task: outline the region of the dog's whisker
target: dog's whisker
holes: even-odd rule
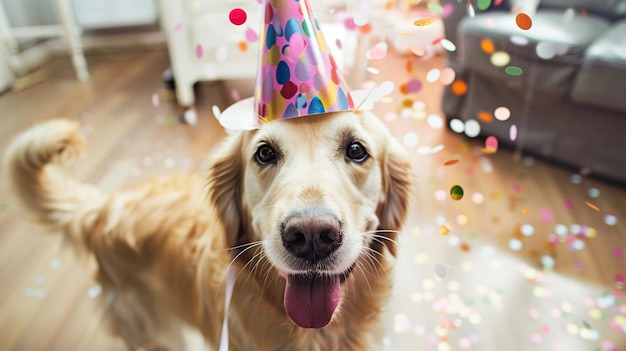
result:
[[[373,290],[369,281],[367,271],[362,265],[362,262],[358,261],[357,260],[355,267],[355,269],[357,269],[363,277],[363,279],[368,287],[370,293],[373,293]]]
[[[258,250],[258,251],[254,253],[253,257],[243,266],[241,272],[245,271],[245,270],[248,266],[252,265],[252,269],[248,272],[245,283],[243,284],[246,284],[254,272],[255,266],[257,265],[261,255],[263,255],[263,250]],[[254,260],[257,260],[257,264],[253,264]]]
[[[373,231],[369,232],[365,232],[361,233],[363,235],[369,238],[371,238],[382,243],[382,240],[386,240],[397,245],[399,244],[399,242],[387,236],[378,234],[376,233],[400,233],[397,231],[382,231],[384,232],[378,231]]]
[[[229,271],[236,260],[247,251],[251,249],[262,245],[263,243],[260,241],[255,241],[257,242],[253,242],[246,244],[240,245],[238,246],[245,247],[245,248],[238,253],[230,262],[227,266],[227,267],[223,275],[220,283],[219,288],[216,292],[216,297],[218,293],[221,290],[228,275],[228,271]],[[239,276],[237,275],[236,279]]]

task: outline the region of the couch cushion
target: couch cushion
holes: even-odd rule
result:
[[[590,13],[601,15],[610,18],[614,20],[626,16],[626,0],[541,0],[541,8],[559,8],[563,9],[568,8],[574,8],[578,10],[584,10]]]
[[[609,109],[626,112],[626,99],[624,94],[626,90],[626,19],[616,23],[608,30],[595,40],[587,49],[582,66],[576,78],[572,91],[572,99],[575,101]]]
[[[525,31],[517,27],[514,13],[486,13],[463,19],[458,28],[459,59],[468,70],[494,78],[516,81],[520,88],[529,82],[525,79],[532,70],[536,78],[533,88],[544,92],[564,96],[569,94],[571,85],[586,48],[596,37],[609,28],[609,21],[600,17],[591,15],[583,16],[567,17],[564,11],[546,10],[537,12],[533,18],[533,27]],[[503,51],[510,55],[510,66],[518,66],[525,72],[519,77],[511,77],[505,71],[505,67],[494,66],[491,62],[491,55],[480,49],[482,39],[489,39],[493,42],[496,51]],[[547,47],[556,46],[558,55],[546,55],[542,52],[542,59],[537,54],[539,45],[539,53]],[[521,38],[528,43],[523,45],[515,44],[520,42],[511,38]]]

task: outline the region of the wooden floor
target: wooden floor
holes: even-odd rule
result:
[[[385,350],[626,350],[626,301],[623,283],[626,272],[626,189],[527,157],[519,157],[504,148],[489,156],[482,152],[482,143],[439,128],[441,84],[424,82],[421,92],[404,96],[397,92],[376,107],[376,111],[410,152],[416,171],[416,199],[402,238],[395,289],[386,315],[387,323]],[[70,171],[75,177],[98,185],[104,190],[118,188],[155,175],[184,170],[201,170],[212,147],[226,135],[212,116],[212,107],[226,108],[237,95],[244,97],[252,95],[251,81],[201,83],[197,90],[197,126],[180,124],[181,110],[162,87],[161,74],[169,65],[165,48],[147,50],[98,52],[87,56],[93,80],[83,85],[75,80],[69,61],[61,58],[43,67],[46,81],[19,92],[8,92],[0,96],[0,152],[4,150],[9,139],[32,124],[52,118],[65,117],[80,120],[89,143],[87,153]],[[88,257],[78,258],[62,246],[60,240],[18,217],[3,183],[0,194],[0,350],[123,350],[123,344],[109,336],[101,323],[101,315],[95,303],[99,290],[91,278],[92,264]],[[413,76],[422,80],[430,69],[444,68],[445,59],[413,60],[414,72],[406,72],[407,57],[390,54],[383,60],[370,62],[380,73],[367,78],[377,82],[392,80],[399,86]],[[454,184],[463,187],[465,196],[454,202],[448,194]]]

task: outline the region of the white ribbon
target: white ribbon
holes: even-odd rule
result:
[[[228,275],[226,289],[224,304],[224,315],[222,329],[221,338],[219,347],[219,351],[229,351],[229,342],[228,319],[229,308],[230,304],[235,280],[235,273],[231,265],[228,269]]]

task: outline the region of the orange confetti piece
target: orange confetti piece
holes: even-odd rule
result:
[[[587,201],[585,201],[585,204],[592,209],[599,212],[600,210],[601,209],[597,206]]]
[[[452,92],[456,95],[463,95],[467,93],[468,87],[466,82],[459,80],[453,83],[451,87]]]
[[[487,123],[491,122],[493,118],[491,114],[488,112],[484,111],[480,111],[479,113],[478,111],[478,119],[482,121],[483,122]]]
[[[433,24],[435,21],[435,19],[433,18],[427,17],[429,18],[425,18],[419,19],[413,22],[414,25],[417,26],[425,26]]]
[[[525,13],[520,13],[516,16],[515,20],[518,27],[523,30],[529,30],[532,26],[532,19]]]
[[[470,245],[466,243],[462,243],[460,246],[460,248],[462,252],[466,252],[466,253],[470,251],[471,251],[471,247]]]
[[[407,73],[412,73],[413,69],[413,62],[410,58],[406,63],[406,67]]]
[[[243,52],[247,51],[248,47],[248,43],[245,41],[240,41],[238,44],[238,46],[239,50]]]
[[[444,236],[449,234],[451,230],[451,228],[449,224],[446,224],[440,228],[440,234]]]
[[[366,23],[365,25],[358,27],[361,34],[368,34],[372,31],[372,27],[371,23]]]
[[[444,162],[444,166],[450,166],[456,164],[460,162],[458,159],[453,159],[451,160],[447,160],[449,161]]]
[[[481,42],[481,49],[487,54],[493,54],[495,51],[495,46],[493,42],[489,39],[483,39]]]
[[[385,5],[385,10],[388,11],[392,10],[395,6],[395,1],[390,0],[392,1],[387,1]]]

